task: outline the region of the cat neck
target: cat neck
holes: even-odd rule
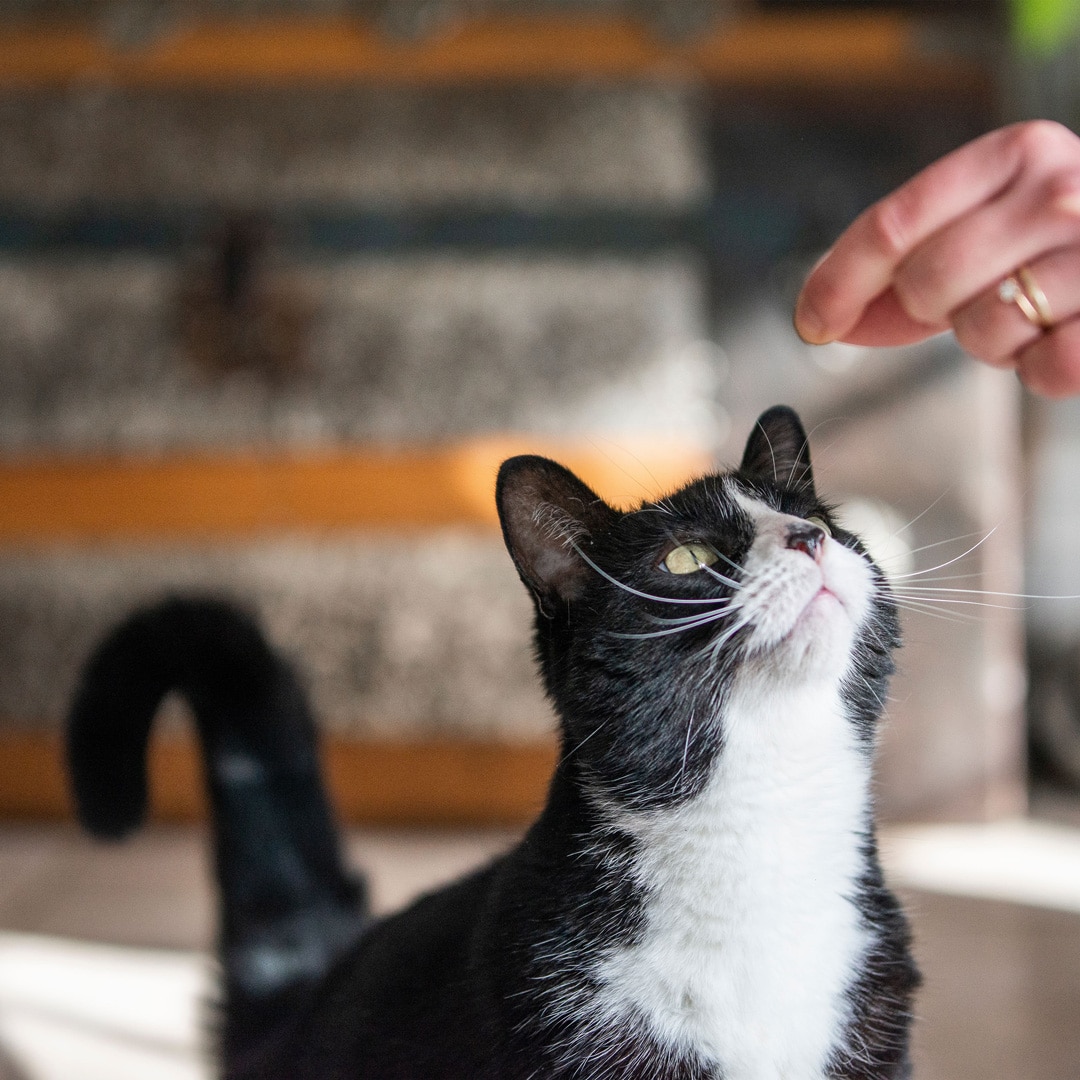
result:
[[[838,679],[803,680],[786,684],[767,673],[752,671],[749,666],[724,693],[717,722],[722,733],[721,747],[704,788],[694,797],[674,805],[638,812],[626,810],[594,789],[588,801],[598,808],[604,826],[631,834],[649,849],[660,838],[694,825],[695,834],[722,834],[733,830],[742,835],[774,836],[778,843],[805,823],[804,811],[817,821],[813,833],[843,841],[867,825],[872,752],[859,738]]]
[[[734,684],[723,708],[724,744],[707,787],[694,799],[667,810],[618,815],[617,827],[635,837],[637,852],[632,870],[645,896],[643,933],[634,944],[611,951],[602,963],[603,1009],[608,1015],[639,1015],[663,1043],[720,1064],[727,1080],[820,1076],[841,1038],[848,1012],[847,995],[868,942],[854,899],[864,869],[870,768],[865,751],[857,745],[838,686],[824,683],[786,687],[750,677]]]

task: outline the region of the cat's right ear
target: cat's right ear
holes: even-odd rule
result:
[[[580,594],[588,577],[594,572],[575,549],[609,527],[619,515],[571,472],[555,462],[543,457],[524,455],[506,460],[500,468],[496,488],[496,501],[505,543],[523,581],[535,594],[543,612],[550,613],[554,602],[573,600]]]

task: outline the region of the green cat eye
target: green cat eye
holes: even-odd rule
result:
[[[818,516],[811,516],[806,519],[809,523],[817,526],[825,532],[826,536],[830,537],[833,535],[832,530],[828,523],[822,518]]]
[[[698,543],[692,543],[678,546],[668,554],[661,565],[663,569],[670,573],[677,574],[688,574],[696,572],[703,567],[712,565],[718,561],[718,555],[706,546]]]

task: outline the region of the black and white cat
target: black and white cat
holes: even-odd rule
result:
[[[154,713],[164,693],[177,689],[191,701],[207,756],[222,912],[222,1073],[231,1080],[825,1080],[892,1080],[910,1075],[908,1036],[916,976],[905,918],[883,881],[877,855],[870,784],[874,737],[899,631],[887,584],[856,538],[842,530],[815,492],[804,430],[793,411],[778,406],[759,418],[739,470],[698,480],[670,497],[619,513],[554,461],[528,456],[507,460],[498,476],[497,501],[507,547],[536,604],[536,653],[561,725],[561,752],[545,808],[519,845],[499,860],[386,919],[368,920],[361,888],[343,868],[318,769],[314,730],[298,681],[246,616],[218,600],[176,599],[136,614],[109,636],[89,663],[68,730],[71,769],[81,820],[96,833],[117,838],[138,825],[145,808],[145,747]]]

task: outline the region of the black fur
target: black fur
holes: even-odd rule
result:
[[[262,1057],[336,957],[359,936],[366,920],[363,884],[342,868],[335,828],[321,779],[315,731],[304,690],[290,666],[268,647],[256,622],[237,608],[215,599],[173,599],[133,615],[99,645],[87,666],[69,717],[67,736],[69,771],[80,821],[91,833],[119,840],[141,825],[146,810],[146,746],[155,712],[167,692],[180,692],[192,706],[206,757],[206,782],[214,815],[214,861],[220,896],[219,948],[224,973],[221,1051],[231,1071],[241,1074],[238,1063]]]
[[[753,526],[717,476],[699,480],[667,499],[625,514],[612,510],[561,465],[523,456],[503,464],[496,493],[506,544],[536,604],[536,648],[546,687],[561,718],[561,752],[545,808],[519,845],[489,866],[384,920],[368,923],[357,887],[341,866],[317,767],[314,732],[296,679],[249,619],[215,600],[172,601],[132,617],[103,643],[89,665],[69,726],[71,770],[81,819],[95,833],[120,837],[140,823],[145,802],[144,749],[154,710],[166,691],[177,689],[193,703],[207,757],[222,897],[222,953],[226,987],[222,1072],[230,1080],[600,1080],[723,1080],[720,1069],[691,1047],[670,1045],[638,1015],[590,1019],[589,1005],[598,988],[596,963],[609,950],[641,940],[648,897],[633,872],[639,841],[613,823],[611,807],[634,814],[664,814],[702,793],[724,749],[723,696],[746,656],[741,632],[710,656],[717,623],[652,638],[658,619],[704,609],[676,603],[728,596],[733,590],[712,576],[666,574],[659,564],[673,545],[705,539],[724,559],[717,568],[735,575],[754,538]],[[851,895],[874,942],[865,964],[847,989],[852,1008],[847,1038],[837,1044],[825,1075],[836,1080],[899,1080],[907,1075],[910,1002],[917,982],[903,914],[882,880],[868,805],[860,879],[851,882]],[[814,491],[805,434],[791,410],[775,409],[762,416],[737,475],[739,487],[786,514],[832,520]],[[843,691],[847,714],[869,754],[897,639],[896,614],[878,574],[879,591]],[[832,524],[837,540],[859,551],[857,540]]]

